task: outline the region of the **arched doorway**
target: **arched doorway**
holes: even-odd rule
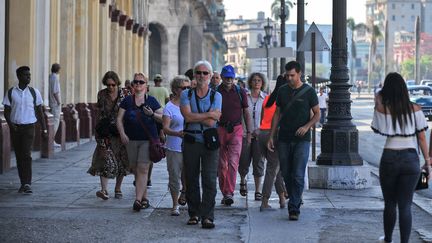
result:
[[[186,72],[190,67],[191,69],[190,56],[190,49],[189,42],[190,44],[189,37],[189,27],[185,25],[181,28],[178,40],[178,73],[182,73]]]
[[[149,29],[151,33],[149,40],[149,79],[151,80],[154,76],[154,75],[159,73],[166,77],[167,63],[168,63],[167,58],[168,53],[167,52],[167,37],[166,30],[161,24],[157,23],[149,23]]]

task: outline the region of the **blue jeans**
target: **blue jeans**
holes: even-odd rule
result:
[[[419,178],[420,173],[419,156],[414,148],[410,149],[397,150],[385,149],[384,150],[381,158],[379,171],[380,173],[380,183],[384,199],[384,226],[385,240],[388,242],[392,241],[392,234],[395,226],[397,214],[395,208],[399,208],[399,218],[400,242],[404,243],[409,241],[409,237],[411,232],[412,221],[411,208],[414,191]]]
[[[279,141],[278,148],[281,172],[284,179],[286,189],[289,197],[288,208],[289,213],[300,213],[300,207],[304,185],[304,179],[306,167],[309,155],[310,143],[309,141],[293,142],[287,143],[289,142]]]
[[[320,123],[323,124],[324,124],[326,116],[326,110],[328,109],[324,108],[320,108]]]

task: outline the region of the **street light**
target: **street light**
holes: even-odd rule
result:
[[[267,24],[268,25],[264,26],[265,36],[264,36],[266,52],[267,70],[267,77],[269,83],[270,81],[270,70],[269,53],[269,48],[271,41],[273,26],[270,25],[270,18],[267,19]],[[269,88],[269,85],[268,86]]]

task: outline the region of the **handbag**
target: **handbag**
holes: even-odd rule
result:
[[[166,157],[165,150],[163,146],[158,137],[156,138],[155,139],[147,128],[142,122],[141,117],[141,112],[139,109],[137,112],[137,119],[142,127],[144,131],[149,139],[149,159],[154,163],[156,163],[160,161],[164,158]]]
[[[420,190],[427,189],[428,187],[428,172],[424,170],[422,170],[420,174],[420,178],[419,179],[416,187],[415,190]]]

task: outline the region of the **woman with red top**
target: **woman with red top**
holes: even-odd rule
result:
[[[272,152],[268,150],[266,145],[270,134],[271,125],[272,119],[276,109],[276,99],[278,91],[280,87],[286,84],[286,81],[283,76],[279,75],[277,79],[276,85],[274,89],[270,95],[266,97],[263,103],[261,115],[261,122],[260,129],[259,138],[258,138],[262,154],[267,160],[267,164],[265,174],[264,182],[262,192],[262,202],[260,207],[260,211],[271,209],[271,207],[268,203],[272,190],[273,182],[275,186],[276,191],[279,196],[279,200],[280,208],[285,208],[285,197],[286,189],[285,191],[284,181],[280,171],[278,153],[276,149]],[[275,137],[273,141],[278,141]]]

